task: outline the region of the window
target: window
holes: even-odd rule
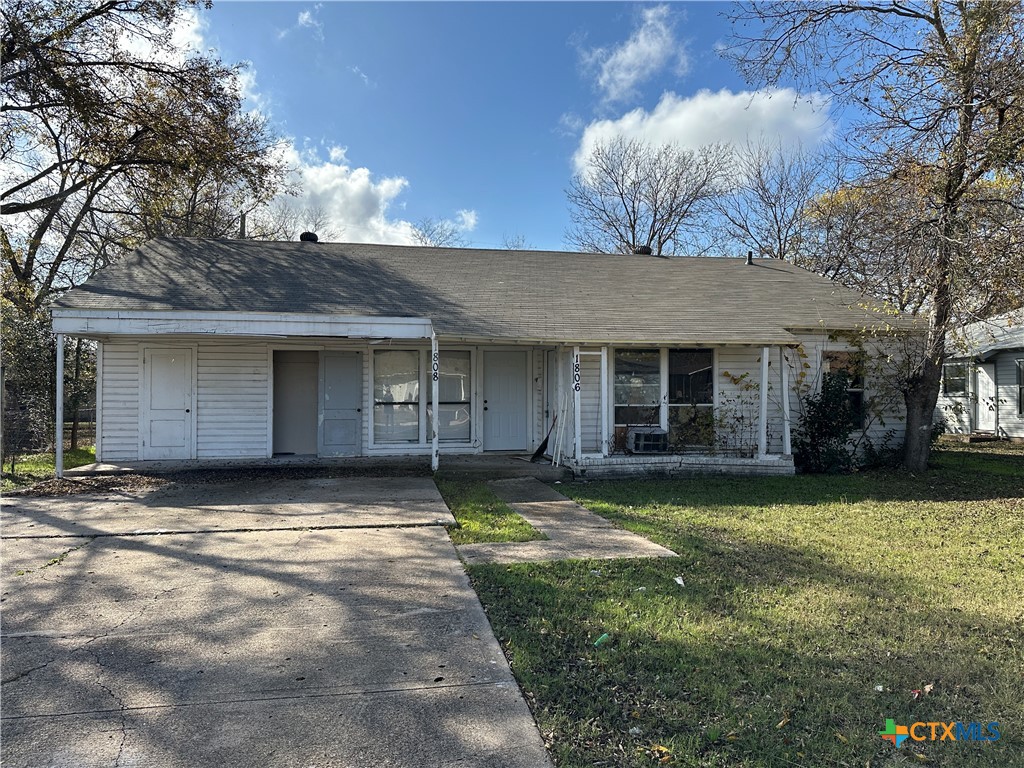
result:
[[[614,391],[614,414],[615,424],[623,426],[638,425],[660,425],[661,381],[661,351],[657,349],[622,349],[615,352]]]
[[[968,371],[966,363],[948,363],[943,365],[943,394],[947,396],[967,396]]]
[[[847,378],[847,392],[852,422],[855,428],[863,429],[866,423],[864,361],[860,355],[850,352],[826,352],[823,357],[824,375],[839,373],[845,374]]]
[[[471,438],[471,394],[472,390],[471,367],[471,355],[469,351],[442,351],[439,358],[438,407],[440,416],[438,431],[438,442],[469,442]],[[431,414],[428,406],[428,437]]]
[[[1018,415],[1024,416],[1024,359],[1018,359],[1016,360],[1018,407]]]
[[[387,350],[376,350],[373,357],[374,371],[373,391],[374,399],[374,441],[381,443],[419,443],[420,355],[419,351]]]
[[[713,439],[713,352],[709,350],[670,349],[668,353],[668,413],[669,443],[674,447],[710,445]]]

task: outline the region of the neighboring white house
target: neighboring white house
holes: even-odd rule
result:
[[[1017,439],[1024,439],[1024,308],[968,325],[953,338],[943,369],[943,380],[936,410],[936,421],[944,424],[947,433],[968,435],[975,434]]]
[[[530,454],[548,434],[551,459],[588,476],[653,469],[792,474],[790,431],[800,401],[796,394],[829,366],[849,364],[858,348],[836,339],[885,322],[859,306],[862,298],[819,276],[781,261],[432,248],[382,245],[157,238],[61,298],[51,313],[60,346],[68,334],[98,341],[97,461],[268,459],[281,455],[338,456],[425,455],[437,466],[439,456],[490,451]],[[902,416],[893,410],[885,421],[866,420],[863,427],[877,439],[893,429],[902,438]],[[869,399],[875,382],[854,377],[850,398]]]

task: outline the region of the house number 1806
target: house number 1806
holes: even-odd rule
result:
[[[578,356],[575,355],[573,367],[573,389],[577,392],[581,391],[581,384],[580,361]]]

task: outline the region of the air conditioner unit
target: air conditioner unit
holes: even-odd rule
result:
[[[665,453],[668,448],[668,436],[667,431],[657,427],[630,427],[627,433],[627,449],[633,453]]]

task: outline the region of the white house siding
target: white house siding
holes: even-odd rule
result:
[[[905,430],[905,417],[902,397],[891,383],[881,379],[877,373],[878,366],[869,364],[865,384],[865,398],[875,402],[875,411],[869,412],[865,430],[852,436],[863,444],[868,441],[877,448],[897,447],[902,443]],[[799,337],[805,357],[800,358],[795,350],[789,353],[792,425],[795,432],[803,412],[803,396],[819,389],[822,375],[821,364],[826,352],[858,352],[856,346],[840,339],[833,340],[822,334],[806,334]],[[887,356],[887,344],[884,338],[864,345],[864,351],[870,360],[879,360]],[[801,370],[808,375],[802,380],[798,379]],[[778,351],[773,351],[774,366],[779,365],[775,359]],[[890,364],[898,366],[900,361],[894,361]],[[810,368],[802,368],[805,361]]]
[[[761,347],[721,347],[716,352],[716,434],[725,449],[739,449],[745,452],[756,451],[758,444],[760,403]],[[778,347],[769,347],[768,434],[768,453],[780,453],[782,449],[782,402]]]
[[[269,375],[267,345],[263,343],[215,344],[199,343],[198,347],[196,408],[197,424],[197,458],[252,457],[266,456],[268,440],[268,409]]]
[[[1017,376],[1017,360],[1024,360],[1024,350],[1002,352],[995,357],[996,369],[996,380],[999,405],[998,418],[999,434],[1006,437],[1017,438],[1024,438],[1024,417],[1020,413],[1019,394]]]
[[[951,434],[970,434],[972,430],[973,418],[973,398],[971,394],[960,396],[945,396],[940,389],[935,412],[935,422],[944,425],[945,432]]]
[[[584,454],[600,453],[602,449],[601,399],[601,354],[587,354],[601,351],[597,348],[580,349],[580,386],[580,421],[581,449]]]
[[[103,385],[100,389],[99,418],[102,435],[98,460],[109,461],[136,460],[139,455],[139,424],[140,354],[138,342],[116,342],[101,344]]]

